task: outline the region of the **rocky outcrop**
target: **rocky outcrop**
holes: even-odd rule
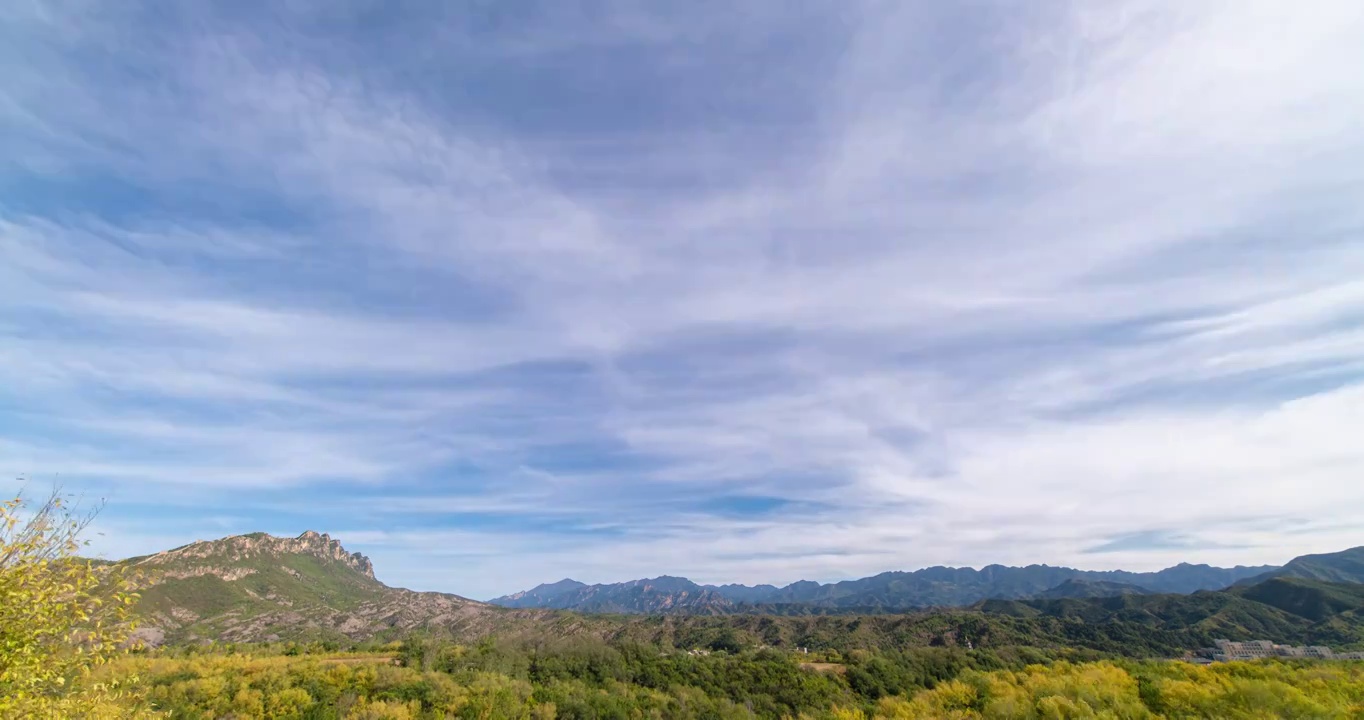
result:
[[[336,539],[322,533],[306,532],[296,537],[276,537],[261,533],[197,542],[154,555],[121,562],[138,581],[139,601],[138,610],[143,626],[160,632],[164,641],[175,643],[209,639],[228,641],[258,641],[270,638],[328,637],[360,639],[398,635],[416,629],[462,637],[480,637],[501,628],[516,628],[540,611],[510,611],[447,594],[414,592],[386,586],[374,578],[371,561],[361,554],[347,552]]]
[[[240,567],[195,566],[191,568],[167,570],[159,574],[160,579],[181,579],[212,575],[227,581],[233,581],[241,579],[255,573],[255,569]]]
[[[212,541],[201,541],[153,555],[139,561],[137,565],[165,566],[187,561],[201,561],[210,568],[215,561],[231,562],[260,557],[275,557],[288,554],[307,554],[343,564],[370,579],[374,579],[373,565],[369,558],[358,552],[353,553],[346,551],[339,541],[324,533],[307,531],[294,538],[281,538],[262,533],[234,536]],[[196,572],[196,574],[217,574],[208,572]]]

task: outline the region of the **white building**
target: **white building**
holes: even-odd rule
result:
[[[1331,648],[1323,646],[1297,646],[1279,645],[1263,640],[1239,642],[1220,639],[1215,641],[1215,648],[1211,654],[1214,661],[1249,660],[1278,657],[1283,658],[1303,658],[1329,660],[1364,660],[1364,652],[1336,653]]]

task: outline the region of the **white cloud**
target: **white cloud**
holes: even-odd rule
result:
[[[704,13],[687,21],[628,10],[538,24],[468,43],[389,48],[394,68],[347,63],[278,27],[205,16],[199,30],[137,28],[120,12],[65,17],[41,3],[25,18],[0,111],[3,180],[15,187],[88,180],[132,186],[132,211],[82,195],[69,211],[38,203],[0,206],[0,395],[21,421],[0,427],[0,468],[133,487],[140,502],[167,484],[210,496],[226,487],[258,490],[211,516],[368,528],[355,541],[404,564],[403,583],[486,596],[568,573],[589,581],[665,572],[718,581],[840,577],[932,563],[1282,561],[1285,552],[1347,545],[1362,458],[1348,432],[1362,406],[1364,199],[1363,15],[1354,3],[1113,3],[970,15],[946,6],[865,4],[839,13],[839,24],[756,5],[748,24]],[[551,132],[526,123],[558,96],[509,105],[525,62],[583,80],[597,52],[668,70],[672,83],[650,83],[636,108],[552,106],[565,117]],[[716,57],[763,51],[786,32],[842,49],[827,75],[806,76],[799,56],[755,79],[689,51],[707,42]],[[478,94],[451,81],[449,97],[402,74],[494,58],[504,63],[498,92]],[[1203,547],[1084,554],[1112,536],[1174,528]],[[781,498],[804,506],[734,518],[697,507],[731,494]],[[717,109],[701,125],[652,119],[697,87],[712,87]],[[525,527],[431,529],[441,512],[525,517]],[[106,83],[108,69],[79,64],[72,51],[128,52],[113,66],[159,82]],[[740,88],[761,103],[808,109],[778,123],[732,98]],[[576,532],[534,524],[548,514],[619,532]],[[628,61],[590,92],[637,80]],[[1274,517],[1304,522],[1294,534],[1247,521]],[[320,483],[334,496],[303,503],[293,491]],[[427,25],[465,38],[459,13]],[[365,33],[336,46],[367,53]],[[483,102],[500,124],[463,106]],[[435,572],[453,546],[460,563]]]

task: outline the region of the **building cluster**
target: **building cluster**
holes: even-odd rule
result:
[[[1364,652],[1336,652],[1326,646],[1298,646],[1280,645],[1264,640],[1237,642],[1226,640],[1215,640],[1215,648],[1205,650],[1202,655],[1211,661],[1252,660],[1264,658],[1301,658],[1331,660],[1364,660]]]

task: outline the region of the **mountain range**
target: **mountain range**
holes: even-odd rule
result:
[[[770,585],[701,585],[684,578],[667,576],[618,583],[589,585],[568,579],[491,600],[492,604],[514,608],[564,609],[598,613],[666,613],[723,614],[739,612],[789,613],[803,611],[890,612],[929,607],[967,606],[989,598],[1016,599],[1042,596],[1081,597],[1159,593],[1189,594],[1201,590],[1217,590],[1283,569],[1273,566],[1221,568],[1186,563],[1155,572],[1087,571],[1044,565],[1020,567],[990,565],[978,570],[971,568],[934,567],[908,572],[887,572],[861,579],[825,584],[803,580],[780,588]],[[1364,576],[1364,570],[1349,569],[1338,576]],[[1330,580],[1326,571],[1303,576]]]
[[[139,589],[140,638],[150,644],[287,640],[382,641],[421,632],[467,642],[489,637],[540,643],[580,636],[685,649],[737,642],[745,646],[888,649],[920,644],[944,645],[1070,647],[1138,656],[1168,655],[1209,644],[1214,637],[1326,644],[1342,648],[1364,646],[1364,549],[1299,558],[1276,569],[1223,569],[1184,565],[1144,576],[1165,583],[1227,582],[1228,574],[1243,576],[1231,587],[1180,594],[1150,592],[1144,586],[1048,567],[965,569],[932,568],[914,573],[888,573],[848,584],[797,583],[788,587],[698,586],[685,579],[668,577],[601,587],[566,581],[519,594],[524,602],[546,602],[550,597],[602,595],[602,607],[660,607],[651,614],[591,614],[578,610],[501,607],[449,594],[391,588],[376,580],[372,562],[324,534],[308,532],[289,539],[258,533],[195,543],[156,554],[107,564],[131,574]],[[1060,582],[1024,597],[980,599],[967,607],[939,607],[890,613],[885,604],[859,609],[850,603],[928,587],[942,597],[962,597],[993,584],[1019,593],[1059,578]],[[832,604],[749,602],[761,598],[808,597],[833,599]],[[720,602],[734,603],[722,613]]]

